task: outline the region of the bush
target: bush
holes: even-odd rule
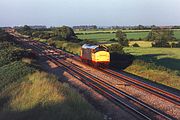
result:
[[[93,40],[88,40],[86,39],[82,41],[81,40],[80,45],[87,44],[98,44],[98,42]]]
[[[176,43],[171,43],[171,47],[176,48],[180,48],[180,42]]]
[[[50,39],[47,41],[48,45],[55,47],[56,47],[55,41]]]
[[[123,46],[122,46],[119,44],[110,44],[112,45],[108,47],[110,52],[113,53],[125,54],[124,53]]]
[[[65,51],[70,52],[76,54],[80,54],[80,51],[81,45],[77,43],[75,43],[64,41],[56,41],[55,43],[57,48],[59,48],[63,50],[67,50]]]
[[[17,48],[11,45],[3,44],[5,43],[0,43],[1,48],[0,51],[0,67],[11,62],[15,60],[17,60],[17,56],[12,55],[16,53],[14,52],[19,52],[14,50],[17,49]]]
[[[167,42],[159,40],[156,41],[152,43],[152,47],[170,47],[170,44]]]
[[[108,40],[112,42],[117,42],[117,40],[113,38],[113,39]]]
[[[20,61],[17,61],[13,62],[9,64],[5,65],[1,67],[0,68],[0,91],[6,86],[7,86],[13,82],[16,82],[26,75],[33,72],[35,69],[31,67],[29,67],[24,63]]]
[[[174,48],[176,47],[176,43],[171,43],[171,47]]]
[[[75,43],[70,43],[66,44],[66,46],[64,48],[65,50],[74,54],[80,54],[80,50],[81,46],[79,44]]]
[[[176,45],[176,47],[180,48],[180,43],[179,41]]]
[[[135,43],[131,46],[134,47],[141,47],[136,43]]]
[[[142,38],[139,38],[139,41],[142,41]]]
[[[56,47],[62,49],[63,49],[63,44],[68,42],[64,41],[55,41]]]

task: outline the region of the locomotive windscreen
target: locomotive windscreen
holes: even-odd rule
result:
[[[108,48],[107,48],[103,46],[100,46],[95,49],[96,52],[101,51],[108,51]]]

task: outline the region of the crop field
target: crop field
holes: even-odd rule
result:
[[[148,41],[130,41],[129,44],[129,46],[131,46],[136,43],[141,47],[152,47],[152,42]]]
[[[93,40],[101,42],[108,41],[111,39],[114,39],[115,38],[115,34],[114,32],[116,31],[79,31],[75,33],[78,33],[78,38],[82,39]],[[129,39],[133,39],[138,40],[139,38],[144,39],[146,39],[147,35],[148,35],[149,31],[145,30],[147,31],[143,30],[145,31],[139,31],[135,30],[137,31],[133,30],[135,31],[123,31],[127,34],[127,38]],[[180,30],[175,30],[174,33],[175,38],[180,40]]]

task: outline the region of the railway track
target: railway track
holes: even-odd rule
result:
[[[62,62],[62,60],[58,58],[56,58],[52,56],[45,56],[53,62],[58,65],[63,65],[67,70],[73,74],[82,81],[86,84],[90,86],[100,92],[108,98],[116,103],[116,104],[125,106],[132,111],[146,119],[153,119],[155,118],[151,116],[158,116],[162,118],[170,120],[175,118],[172,117],[160,111],[155,109],[139,100],[119,90],[113,86],[90,74],[83,70],[79,68],[75,65],[71,63],[69,63],[65,61]],[[139,86],[139,87],[143,88],[147,87],[145,88],[149,91],[153,88],[149,88],[149,87],[147,84],[145,87],[143,86],[144,84],[136,82],[132,83],[132,78],[125,76],[119,74],[114,71],[110,70],[101,69],[101,71],[106,72],[106,74],[110,75],[117,78],[125,80],[130,80],[128,82],[135,85],[135,86]],[[168,96],[168,99],[165,99],[179,105],[179,100],[178,102],[179,97],[177,96],[175,96],[176,98],[174,99],[174,95],[168,94],[162,97],[165,98]],[[30,45],[36,48],[35,49],[39,50],[39,52],[42,52],[42,47],[43,45],[45,49],[46,48],[45,44],[42,44],[37,42],[37,45]],[[134,102],[135,104],[139,104],[139,106],[141,106],[141,109],[129,103],[128,104],[126,100],[122,100],[122,97]],[[141,113],[142,108],[145,109],[146,113],[142,112]],[[151,114],[150,116],[147,115],[147,111],[152,113]],[[163,93],[164,95],[164,92],[163,92],[159,94],[158,95],[159,95]],[[157,92],[156,94],[157,96]],[[172,97],[173,99],[171,99]],[[176,102],[173,102],[174,101]]]
[[[102,87],[106,89],[105,90],[103,89],[105,91],[101,91],[104,93],[108,93],[113,96],[111,97],[113,98],[119,102],[120,103],[126,106],[133,111],[147,119],[154,119],[149,116],[148,117],[147,112],[151,112],[152,113],[151,116],[158,116],[156,115],[163,117],[161,118],[169,119],[167,120],[173,119],[173,118],[169,116],[164,113],[160,112],[160,111],[153,108],[142,101],[139,100],[135,98],[120,90],[106,82],[105,82],[102,80],[96,77],[91,74],[90,74],[86,71],[83,70],[79,68],[75,65],[71,63],[70,64],[66,62],[65,63],[67,64],[65,64],[61,62],[61,64],[62,64],[68,67],[69,66],[74,69],[78,71],[78,74],[82,74],[83,75],[87,78],[91,78],[90,83],[94,82],[95,85],[96,83],[99,88],[98,89]],[[133,104],[128,103],[126,100],[127,100],[127,99],[133,103]],[[137,107],[133,105],[135,104],[138,105],[139,108],[137,108]],[[126,98],[125,100],[120,99],[122,98]],[[143,111],[147,111],[144,113],[141,111]],[[119,98],[120,96],[121,98]],[[144,110],[145,109],[147,110]],[[151,113],[148,113],[149,114]]]
[[[180,106],[180,98],[179,96],[166,91],[153,86],[144,82],[142,82],[134,78],[132,78],[128,76],[123,74],[110,69],[99,68],[95,68],[93,67],[93,69],[99,70],[106,74],[108,76],[110,76],[121,81],[128,83],[130,85],[140,89],[148,92],[163,99],[175,104],[179,106]],[[82,62],[78,60],[76,60],[79,62]],[[92,66],[88,66],[91,67],[92,67]]]
[[[179,106],[180,106],[180,97],[174,94],[172,94],[156,87],[150,85],[146,83],[142,82],[138,80],[124,75],[118,72],[116,72],[110,69],[103,69],[99,68],[100,70],[109,75],[112,77],[116,78],[122,81],[126,82],[131,85],[143,90],[148,92],[159,97],[171,102]]]
[[[72,73],[77,77],[83,82],[97,90],[102,93],[106,95],[106,97],[107,97],[113,101],[117,102],[115,103],[117,104],[126,106],[129,109],[139,115],[146,119],[150,120],[155,118],[151,116],[157,116],[157,115],[162,118],[170,120],[173,119],[173,118],[153,108],[139,100],[127,94],[122,91],[119,90],[113,86],[97,78],[83,70],[82,70],[75,65],[71,63],[70,63],[63,61],[62,63],[62,59],[59,59],[52,56],[45,56],[49,58],[54,63],[58,65],[63,65],[68,71]],[[128,104],[126,100],[122,100],[119,96],[127,98],[128,100],[132,101],[136,104],[139,104],[141,107],[141,109],[138,108],[129,103]],[[148,117],[147,113],[139,112],[142,111],[142,107],[148,111],[148,112],[152,112],[153,115],[149,116]],[[38,46],[35,48],[39,49],[40,47]],[[86,80],[89,79],[89,81]]]

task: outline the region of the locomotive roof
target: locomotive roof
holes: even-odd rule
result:
[[[89,48],[90,49],[96,49],[96,48],[100,46],[98,45],[86,44],[85,44],[81,47],[87,49]]]

